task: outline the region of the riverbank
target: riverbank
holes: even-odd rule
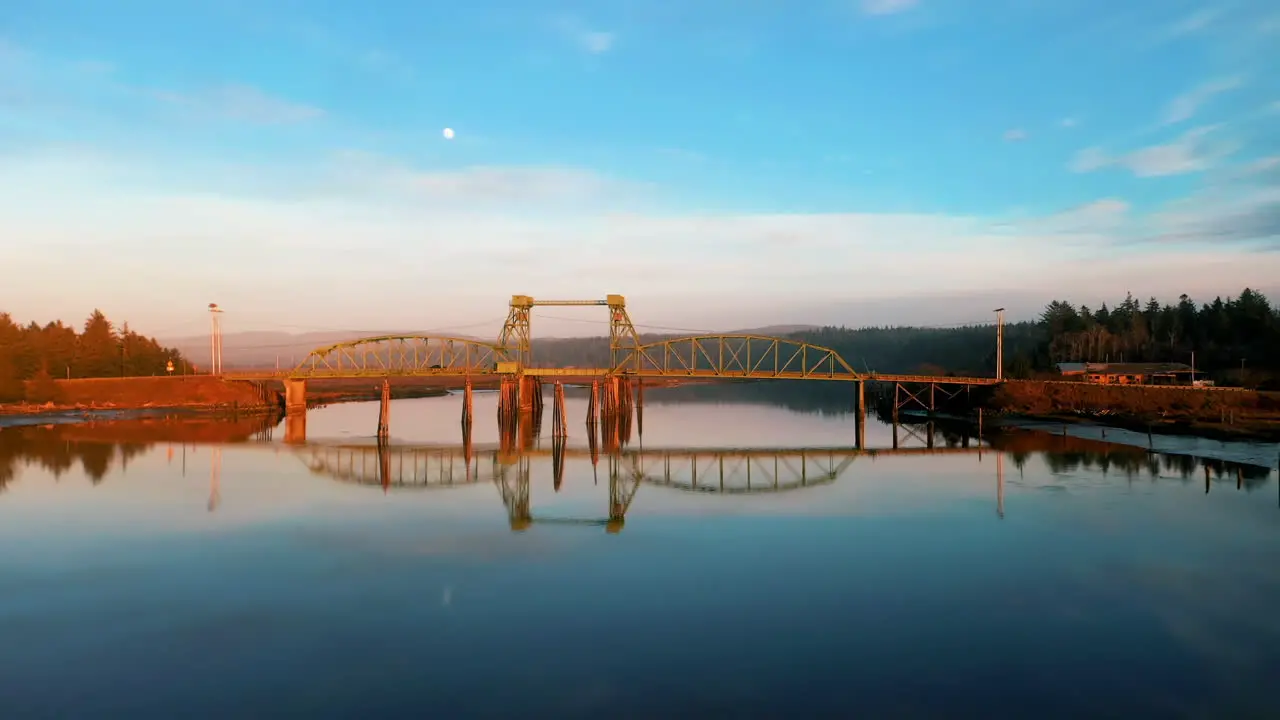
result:
[[[1190,419],[1173,419],[1111,413],[1105,414],[1081,413],[1077,414],[1061,413],[1040,414],[1004,413],[996,416],[1001,421],[1013,424],[1030,422],[1040,426],[1059,424],[1109,427],[1140,433],[1150,433],[1171,436],[1197,437],[1212,440],[1252,442],[1280,443],[1280,419],[1268,419],[1246,418],[1227,423],[1202,421]]]
[[[216,378],[207,376],[176,376],[56,380],[55,401],[37,404],[31,403],[0,404],[0,426],[10,426],[180,414],[190,416],[228,417],[271,414],[283,410],[283,387],[278,381],[254,381]],[[308,390],[308,407],[316,407],[345,402],[378,401],[381,395],[381,382],[368,379],[337,379],[314,383]],[[448,395],[449,389],[436,382],[412,378],[396,378],[391,381],[392,399],[428,398]]]
[[[1077,383],[1030,381],[1009,381],[993,389],[982,405],[985,411],[999,417],[1047,423],[1084,423],[1104,425],[1135,431],[1241,441],[1280,442],[1280,394],[1233,389],[1137,386],[1112,386]]]
[[[197,413],[206,415],[267,413],[276,411],[282,406],[278,393],[260,384],[201,376],[178,376],[174,377],[144,377],[55,380],[54,400],[41,404],[23,403],[0,405],[0,419],[82,416],[89,417],[131,411]]]

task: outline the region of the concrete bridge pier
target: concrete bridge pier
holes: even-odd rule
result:
[[[286,419],[285,444],[306,444],[306,379],[285,378],[284,382]]]
[[[286,414],[291,415],[298,413],[306,414],[306,380],[297,378],[286,378],[284,381]]]

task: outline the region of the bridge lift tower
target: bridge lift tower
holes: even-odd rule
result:
[[[531,337],[531,312],[534,306],[582,307],[589,306],[603,306],[608,308],[610,328],[610,367],[617,367],[627,350],[640,347],[639,336],[626,310],[624,295],[609,294],[604,300],[537,300],[527,295],[512,295],[509,313],[499,337],[498,345],[504,349],[509,359],[520,369],[532,366]]]

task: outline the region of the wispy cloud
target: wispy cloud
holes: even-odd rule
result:
[[[615,38],[614,34],[610,32],[598,31],[589,31],[581,34],[579,40],[585,50],[590,53],[597,54],[608,52],[613,46]]]
[[[116,66],[112,63],[106,61],[96,60],[84,60],[75,62],[71,64],[72,68],[85,74],[101,76],[109,75],[115,72]]]
[[[1117,236],[1131,220],[1129,203],[1119,198],[1103,198],[1049,215],[1026,218],[998,223],[992,228],[1005,233],[1012,232],[1026,238],[1037,238],[1046,242],[1057,244],[1068,242],[1073,244],[1090,243],[1094,244],[1114,242]]]
[[[1077,126],[1079,122],[1077,118],[1072,116],[1061,118],[1058,124],[1061,128],[1072,128]]]
[[[338,153],[326,169],[334,195],[381,193],[416,203],[426,203],[435,208],[463,212],[479,211],[489,208],[560,210],[588,205],[598,208],[619,208],[643,200],[647,191],[645,184],[621,181],[593,171],[574,167],[532,167],[474,166],[451,170],[421,170],[380,155],[356,151]]]
[[[1264,249],[1276,249],[1280,231],[1280,186],[1260,189],[1248,193],[1212,194],[1206,197],[1188,199],[1155,216],[1152,223],[1156,230],[1152,240],[1181,242],[1243,243]]]
[[[990,277],[1003,277],[1001,291],[1042,292],[1044,287],[1070,285],[1085,293],[1116,287],[1124,275],[1158,271],[1168,283],[1187,283],[1190,291],[1259,281],[1280,272],[1280,257],[1226,256],[1220,269],[1204,269],[1213,249],[1117,259],[1101,271],[1089,246],[1130,233],[1131,210],[1123,200],[1110,197],[1070,209],[1013,233],[991,233],[984,218],[927,214],[855,213],[678,213],[661,203],[683,189],[660,188],[654,201],[630,185],[581,168],[485,167],[448,170],[353,154],[331,165],[268,162],[227,175],[198,158],[180,165],[167,156],[120,156],[111,166],[35,157],[0,164],[0,214],[18,252],[11,258],[15,311],[27,315],[76,310],[92,293],[102,293],[102,277],[155,275],[159,284],[143,296],[119,295],[112,313],[170,324],[203,305],[212,292],[226,305],[250,307],[263,281],[292,284],[299,288],[275,308],[281,314],[303,319],[331,313],[326,322],[366,328],[369,316],[384,324],[421,323],[421,306],[438,308],[440,325],[479,322],[492,311],[468,309],[471,301],[492,301],[495,286],[532,282],[531,293],[593,296],[604,274],[626,287],[647,316],[689,319],[690,307],[702,307],[708,326],[741,327],[743,313],[787,314],[799,304],[900,295],[904,286],[933,287],[940,294],[991,292]],[[295,263],[298,249],[322,250],[330,270],[349,284],[376,283],[380,292],[335,299],[329,287],[305,282],[317,266]],[[69,251],[82,258],[56,288],[40,281]],[[851,289],[840,274],[854,261],[865,270],[866,281]],[[540,249],[548,270],[529,275],[529,250]],[[179,255],[159,257],[144,250],[163,240]],[[902,264],[904,252],[929,256],[925,268]],[[767,298],[742,290],[762,282],[774,289]],[[123,182],[142,168],[150,183]],[[881,321],[912,321],[914,317],[894,316]]]
[[[15,63],[24,56],[24,53],[17,44],[5,39],[4,37],[0,37],[0,70],[2,70],[11,63]]]
[[[1087,173],[1109,166],[1113,161],[1101,147],[1090,147],[1080,150],[1076,154],[1068,166],[1071,171],[1078,173]]]
[[[1018,142],[1026,140],[1029,137],[1028,132],[1021,128],[1013,128],[1004,132],[1003,139],[1008,142]]]
[[[1168,39],[1174,39],[1201,32],[1210,26],[1220,15],[1221,11],[1215,8],[1206,8],[1186,16],[1177,21],[1168,27],[1165,34]]]
[[[323,117],[326,113],[323,109],[310,105],[297,103],[274,96],[252,86],[230,84],[195,93],[184,93],[168,91],[153,92],[154,97],[164,102],[189,109],[202,115],[252,123],[273,125],[302,123]]]
[[[1214,80],[1203,84],[1175,98],[1166,109],[1163,120],[1165,124],[1172,124],[1184,121],[1191,118],[1199,109],[1203,105],[1216,95],[1236,89],[1244,85],[1240,77],[1228,77]]]
[[[876,16],[896,14],[910,10],[919,5],[918,0],[861,0],[860,6],[863,14]]]
[[[595,55],[606,53],[613,49],[617,39],[616,34],[612,32],[590,27],[578,18],[570,16],[563,16],[556,21],[557,28],[583,50],[588,53]]]
[[[1102,148],[1092,147],[1079,151],[1069,165],[1071,170],[1078,173],[1092,172],[1109,166],[1120,166],[1129,170],[1137,177],[1147,178],[1179,175],[1209,170],[1238,149],[1238,144],[1224,140],[1214,142],[1213,134],[1219,126],[1206,126],[1190,130],[1169,143],[1145,147],[1119,156],[1110,156]]]
[[[412,66],[391,53],[378,49],[371,49],[355,58],[357,65],[363,69],[375,74],[396,77],[403,79],[411,78],[414,74]]]

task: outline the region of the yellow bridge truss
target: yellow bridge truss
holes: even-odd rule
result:
[[[669,338],[643,344],[626,310],[623,297],[615,294],[599,301],[541,300],[521,295],[512,297],[510,313],[496,344],[470,338],[412,334],[366,337],[314,349],[292,371],[224,373],[227,377],[315,379],[412,377],[476,378],[519,373],[545,376],[582,377],[621,375],[642,378],[700,379],[778,379],[944,383],[974,385],[995,383],[995,378],[902,376],[858,372],[833,349],[790,338],[745,334],[714,334]],[[602,368],[537,368],[532,363],[531,324],[532,308],[542,305],[565,306],[606,306],[610,315],[610,366]]]

